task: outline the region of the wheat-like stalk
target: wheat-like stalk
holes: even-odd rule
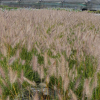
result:
[[[36,91],[34,98],[33,96],[33,100],[39,100],[39,97],[37,92]]]
[[[16,56],[15,58],[14,56],[10,58],[8,63],[9,63],[10,66],[16,59]]]
[[[23,66],[25,64],[25,60],[21,60],[20,58],[20,62],[22,63]]]
[[[89,79],[85,79],[84,84],[84,88],[83,92],[85,93],[88,99],[89,100],[91,99],[93,90],[93,87],[90,87],[90,80]]]
[[[13,71],[11,67],[9,67],[9,75],[10,83],[12,84],[16,81],[17,77],[17,71]]]
[[[67,73],[64,78],[64,90],[65,92],[68,88],[70,80],[69,79]]]
[[[6,58],[7,54],[7,49],[4,45],[1,50],[2,53]]]
[[[21,85],[23,83],[24,79],[24,71],[22,69],[21,73],[20,80],[19,78]]]
[[[0,74],[5,80],[5,73],[1,66],[0,67]]]
[[[6,100],[10,100],[10,99],[9,95],[6,99]]]
[[[39,76],[40,74],[41,81],[42,83],[42,79],[44,78],[44,70],[43,66],[40,66],[40,71]]]
[[[77,97],[71,89],[70,88],[71,97],[72,95],[72,100],[78,100]]]
[[[48,56],[46,51],[44,54],[44,61],[45,67],[47,67],[48,61]]]
[[[63,82],[65,77],[66,72],[65,63],[65,58],[62,54],[61,61],[61,75]]]
[[[36,83],[33,81],[31,81],[25,77],[23,77],[24,81],[28,82],[30,85],[35,86],[36,86]]]
[[[77,89],[80,83],[81,77],[79,77],[76,81],[75,85],[75,89]]]
[[[16,55],[15,56],[17,60],[20,56],[20,50],[19,48],[16,52]]]
[[[33,55],[32,63],[33,71],[37,71],[38,62],[36,61],[38,60],[37,57],[38,56]]]
[[[63,100],[63,96],[61,94],[57,93],[59,100]]]
[[[3,90],[2,92],[2,87],[0,85],[0,95],[1,97]]]
[[[7,87],[8,86],[5,80],[3,79],[1,79],[1,81],[3,84],[3,85]]]
[[[52,75],[57,76],[57,73],[56,62],[54,59],[50,59],[52,64],[49,68],[49,75],[52,76]]]

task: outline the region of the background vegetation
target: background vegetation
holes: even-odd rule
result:
[[[96,10],[98,11],[88,11],[89,13],[93,13],[100,14],[100,10]]]
[[[2,8],[2,10],[15,10],[19,8],[17,7],[10,7],[6,5],[0,5],[0,8]]]

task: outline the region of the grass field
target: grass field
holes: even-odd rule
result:
[[[56,92],[56,98],[53,100],[99,100],[100,96],[100,59],[99,54],[100,56],[100,17],[88,12],[76,12],[70,11],[72,12],[61,10],[47,10],[43,9],[39,10],[27,10],[21,9],[17,10],[13,10],[7,11],[9,10],[1,11],[0,9],[0,94],[1,100],[22,100],[22,99],[18,99],[20,94],[20,98],[24,88],[29,92],[31,87],[37,88],[37,86],[42,83],[46,85],[46,88],[49,88]],[[30,91],[31,96],[33,97],[28,100],[39,100],[39,96],[37,92],[34,96]],[[54,97],[50,96],[51,100]],[[42,100],[42,96],[41,99]]]

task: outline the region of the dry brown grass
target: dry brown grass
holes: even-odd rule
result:
[[[79,50],[77,51],[86,50],[88,54],[89,53],[93,54],[97,56],[99,55],[99,30],[100,26],[99,21],[100,20],[99,16],[96,16],[92,14],[90,14],[86,12],[73,12],[46,10],[34,10],[30,11],[24,10],[19,10],[15,11],[3,11],[5,12],[0,11],[0,47],[3,47],[1,48],[0,48],[3,54],[6,55],[6,49],[4,45],[4,43],[8,43],[12,45],[13,48],[17,43],[21,42],[21,47],[24,43],[30,51],[34,43],[38,41],[38,47],[36,44],[37,49],[41,49],[45,52],[47,48],[53,47],[52,49],[56,50],[56,52],[59,51],[66,50],[67,55],[68,55],[72,52],[70,52],[70,48],[75,48]],[[67,37],[69,37],[75,39],[76,35],[77,37],[77,39],[72,47],[69,45],[67,41]],[[62,38],[59,38],[61,33],[63,34]],[[72,36],[71,37],[71,32],[74,32],[74,35]],[[78,56],[80,52],[77,52],[77,56]],[[81,42],[85,42],[84,45],[82,45],[83,43]],[[93,31],[92,29],[93,27]]]

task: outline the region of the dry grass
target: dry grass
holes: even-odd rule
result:
[[[4,55],[6,55],[6,48],[4,45],[4,43],[9,43],[12,47],[16,46],[17,43],[21,43],[21,46],[25,44],[26,45],[28,50],[31,50],[33,43],[35,43],[38,41],[37,45],[35,45],[37,49],[40,49],[44,51],[45,52],[48,48],[53,47],[52,49],[56,50],[56,52],[59,51],[66,50],[67,55],[70,55],[70,48],[74,48],[78,49],[78,51],[85,50],[89,53],[93,54],[97,56],[100,54],[98,54],[99,52],[99,28],[100,28],[99,21],[99,16],[96,16],[92,14],[88,14],[87,12],[73,12],[46,10],[36,10],[32,11],[22,10],[18,10],[16,11],[6,11],[4,12],[0,11],[0,33],[0,47],[2,47],[1,50]],[[67,41],[68,36],[69,37],[75,39],[76,37],[77,35],[77,39],[74,44],[73,47],[71,47]],[[72,36],[71,37],[71,32],[74,32],[74,35]],[[62,38],[60,38],[60,35],[62,35]],[[78,56],[80,52],[78,52],[77,56]],[[83,44],[84,41],[84,45],[80,45]],[[39,52],[41,51],[39,50],[38,50]],[[93,31],[92,29],[93,27]],[[38,48],[37,46],[38,44]]]
[[[86,60],[84,54],[85,51],[86,55],[91,55],[97,58],[98,62],[98,64],[97,73],[100,68],[100,56],[99,58],[100,52],[100,45],[99,47],[100,41],[100,33],[99,35],[100,29],[100,17],[86,12],[70,12],[66,11],[46,10],[32,10],[28,11],[23,9],[24,10],[10,11],[3,11],[5,12],[0,11],[0,50],[3,55],[8,58],[8,66],[11,66],[14,61],[19,58],[20,58],[19,54],[21,51],[22,47],[26,47],[29,53],[30,52],[31,52],[34,47],[40,55],[41,54],[44,58],[44,63],[40,64],[38,63],[38,59],[37,55],[33,55],[32,57],[31,64],[33,71],[38,72],[42,83],[42,79],[44,79],[47,84],[50,82],[50,78],[53,74],[56,78],[62,77],[63,88],[65,93],[68,90],[69,84],[72,80],[72,83],[78,76],[77,71],[78,65],[74,65],[72,69],[69,68],[69,63],[66,59],[66,57],[74,60],[77,59],[78,63],[79,63]],[[90,84],[89,79],[85,79],[84,86],[83,97],[83,99],[85,94],[90,99],[91,97],[89,84]],[[12,58],[9,54],[10,51],[9,48],[7,49],[8,44],[9,46],[10,44],[12,48],[15,48],[18,43],[19,47],[16,53]],[[17,73],[18,72],[14,73],[10,68],[9,77],[12,84],[15,82]],[[32,82],[25,77],[23,71],[22,72],[20,80],[22,85],[23,81],[26,81],[33,86],[36,82]],[[72,96],[72,100],[77,100],[77,96],[75,95],[73,90],[69,89]],[[97,74],[94,75],[95,81],[94,85],[92,85],[92,89],[96,88],[97,86]],[[75,89],[77,89],[79,84],[80,84],[80,78],[78,78],[75,84]],[[62,99],[64,95],[58,93],[58,97],[62,100],[64,100]],[[3,78],[4,77],[5,77],[1,67],[0,72]],[[47,77],[44,73],[44,68],[48,69],[47,73]],[[20,59],[20,60],[23,66],[26,62],[25,61]],[[72,54],[72,50],[76,50],[76,54],[74,55]],[[59,52],[60,57],[56,57]],[[34,97],[38,98],[37,93]],[[49,54],[48,50],[53,53]],[[11,73],[15,75],[12,77]]]

